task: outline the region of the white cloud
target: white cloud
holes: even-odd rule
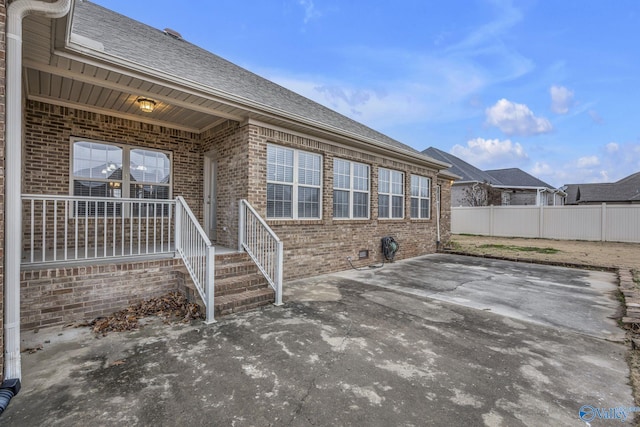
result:
[[[572,106],[573,102],[574,93],[570,90],[565,87],[561,86],[555,86],[555,85],[550,88],[551,102],[551,109],[554,113],[559,114],[567,114]]]
[[[529,158],[521,144],[506,140],[476,138],[468,141],[466,146],[456,145],[452,148],[451,153],[461,158],[479,168],[484,169],[512,167],[517,167]]]
[[[551,132],[554,129],[548,119],[544,118],[536,117],[530,109],[524,104],[515,103],[503,98],[498,101],[495,105],[486,110],[486,120],[489,125],[496,126],[503,132],[508,135],[520,135],[524,136],[533,135]]]
[[[317,18],[321,16],[321,13],[316,9],[314,4],[312,0],[299,0],[298,2],[304,9],[305,14],[304,19],[304,24],[308,23],[312,19]]]
[[[554,174],[554,170],[552,166],[549,164],[545,162],[536,161],[533,168],[532,167],[531,173],[535,176],[540,178],[542,176],[551,176]]]
[[[593,156],[581,157],[579,158],[577,162],[577,166],[580,168],[589,168],[594,167],[600,165],[600,160],[598,156],[592,155]]]
[[[619,150],[619,146],[618,144],[614,142],[609,142],[611,143],[606,144],[605,149],[607,153],[614,153],[618,151]]]

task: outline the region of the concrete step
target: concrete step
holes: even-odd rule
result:
[[[221,296],[216,296],[214,305],[215,309],[215,317],[251,310],[275,302],[275,292],[269,287],[234,294]]]

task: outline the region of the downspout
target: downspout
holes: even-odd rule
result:
[[[440,207],[441,199],[441,187],[436,187],[440,189],[438,191],[437,189],[436,208],[436,224],[437,232],[436,251],[438,251],[440,247],[441,241],[440,221],[441,205]]]
[[[5,221],[5,269],[4,282],[5,304],[4,334],[5,344],[4,371],[4,381],[0,387],[0,413],[5,409],[9,401],[20,390],[21,370],[20,347],[20,268],[22,248],[22,204],[21,200],[22,168],[22,119],[23,115],[22,90],[22,20],[31,13],[51,18],[61,18],[70,12],[72,0],[59,0],[53,3],[34,0],[18,0],[10,3],[7,9],[6,86],[6,126]]]

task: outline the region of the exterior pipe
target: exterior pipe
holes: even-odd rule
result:
[[[21,381],[20,336],[20,267],[22,247],[22,205],[21,201],[22,167],[22,119],[23,115],[22,92],[22,20],[30,14],[36,14],[51,18],[59,18],[68,14],[71,9],[72,0],[59,0],[53,3],[33,0],[17,0],[9,5],[7,11],[6,89],[6,135],[5,240],[5,274],[4,278],[5,308],[5,335],[4,384],[14,380]],[[19,386],[12,389],[19,390]]]

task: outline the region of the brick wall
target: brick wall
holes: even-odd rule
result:
[[[4,203],[5,185],[4,178],[5,164],[4,160],[5,152],[5,104],[6,72],[5,54],[6,52],[6,0],[0,0],[0,261],[0,295],[0,382],[4,372],[3,362],[4,354],[4,227]]]
[[[69,195],[69,182],[71,137],[83,137],[91,140],[130,145],[172,152],[173,196],[183,196],[198,218],[202,221],[203,159],[199,134],[139,122],[80,110],[26,100],[25,125],[24,176],[23,192],[34,194],[48,194]]]
[[[249,126],[240,127],[238,123],[229,121],[203,134],[203,152],[208,156],[216,161],[217,167],[216,183],[217,189],[217,214],[216,243],[222,246],[233,248],[237,247],[239,199],[248,198],[248,177],[249,165],[248,140],[251,130]]]
[[[21,330],[31,330],[47,326],[62,325],[109,315],[134,303],[180,289],[181,281],[179,269],[181,260],[167,259],[161,260],[114,264],[109,264],[27,271],[21,271]]]
[[[250,126],[249,149],[250,154],[249,181],[249,201],[262,216],[266,217],[266,144],[271,143],[321,154],[323,158],[322,218],[317,220],[268,220],[269,224],[283,241],[285,250],[284,262],[285,278],[291,279],[351,268],[345,258],[350,257],[355,260],[354,265],[361,266],[381,262],[383,257],[381,251],[381,237],[393,236],[401,247],[395,259],[403,259],[435,252],[437,238],[435,196],[435,184],[442,185],[442,202],[441,230],[444,230],[441,240],[447,239],[450,220],[450,184],[448,180],[437,180],[435,170],[353,150],[340,146],[257,126]],[[333,220],[333,161],[335,157],[368,164],[370,168],[371,191],[370,204],[370,220]],[[379,167],[402,171],[405,175],[405,218],[400,220],[378,219],[378,206],[377,195]],[[431,178],[432,182],[431,219],[410,219],[410,179],[411,173]],[[359,250],[369,250],[369,258],[358,261]]]

